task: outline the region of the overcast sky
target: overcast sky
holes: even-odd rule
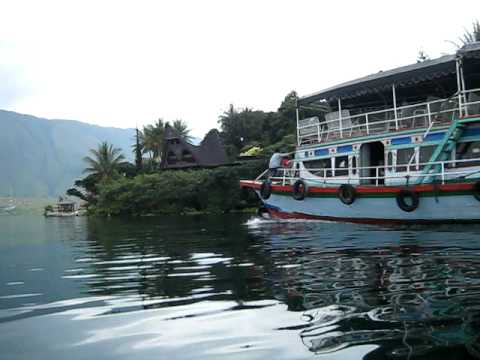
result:
[[[480,15],[480,1],[386,1],[265,1],[259,0],[177,1],[104,1],[1,0],[0,39],[0,108],[43,117],[79,120],[104,126],[129,127],[151,123],[160,117],[169,120],[180,118],[187,122],[196,136],[201,136],[212,127],[216,127],[218,117],[232,102],[235,106],[266,110],[276,110],[287,93],[292,90],[305,95],[353,78],[415,62],[418,51],[422,49],[432,57],[453,52],[455,47],[446,40],[456,40]]]

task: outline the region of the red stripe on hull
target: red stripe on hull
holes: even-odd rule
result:
[[[474,186],[474,183],[438,184],[409,185],[408,188],[419,193],[437,191],[442,192],[465,191],[472,190]],[[408,186],[370,186],[360,185],[355,188],[358,194],[368,194],[391,193],[395,194],[406,188]],[[339,187],[316,187],[310,186],[307,193],[328,194],[337,193]],[[241,180],[239,186],[259,190],[262,182],[254,181]],[[292,186],[288,185],[272,185],[272,190],[275,191],[287,193],[293,193]]]
[[[375,225],[388,224],[421,224],[456,223],[454,224],[463,223],[480,223],[480,220],[454,220],[450,219],[440,220],[408,220],[386,219],[357,218],[349,218],[326,216],[319,216],[301,213],[289,213],[272,209],[268,209],[269,214],[274,218],[283,219],[317,220],[326,221],[343,222],[363,224],[371,224]]]
[[[384,224],[401,223],[403,222],[398,220],[370,219],[361,219],[343,218],[327,216],[318,216],[301,213],[289,213],[275,210],[271,209],[268,209],[269,214],[274,218],[283,219],[289,219],[312,220],[330,221],[341,222],[345,222],[367,224]]]

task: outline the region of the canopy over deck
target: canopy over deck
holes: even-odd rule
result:
[[[320,104],[325,101],[331,102],[338,99],[346,100],[375,94],[391,90],[393,83],[397,88],[413,86],[430,81],[448,78],[455,79],[456,69],[456,59],[460,57],[468,59],[480,59],[480,43],[477,42],[463,47],[455,55],[446,55],[439,58],[401,67],[394,69],[380,72],[334,86],[307,96],[301,97],[298,101],[298,106],[313,104]]]

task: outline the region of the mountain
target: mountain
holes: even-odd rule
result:
[[[62,194],[80,177],[85,166],[82,159],[88,154],[89,149],[96,147],[99,142],[106,141],[121,149],[128,160],[132,160],[131,146],[134,141],[134,129],[123,129],[98,126],[70,120],[51,120],[0,110],[0,196],[27,197],[34,197],[57,196]]]

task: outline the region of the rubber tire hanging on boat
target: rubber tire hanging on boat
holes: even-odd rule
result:
[[[416,192],[412,190],[408,189],[403,189],[397,194],[396,199],[397,203],[400,208],[401,209],[406,212],[411,212],[415,210],[416,210],[419,205],[419,194]],[[411,199],[411,203],[406,201],[407,197]]]
[[[473,189],[473,195],[477,201],[480,201],[480,181],[477,181],[473,186],[472,191]]]
[[[262,182],[260,189],[260,195],[263,200],[268,200],[266,199],[270,198],[272,190],[271,186],[271,182],[268,180],[266,180]]]
[[[306,183],[302,180],[297,180],[293,185],[292,189],[293,191],[293,197],[295,200],[299,200],[299,201],[304,199],[308,191],[308,189]]]
[[[337,192],[337,195],[341,202],[345,204],[346,205],[350,205],[355,201],[356,197],[356,190],[352,185],[348,184],[342,184],[339,188]]]

